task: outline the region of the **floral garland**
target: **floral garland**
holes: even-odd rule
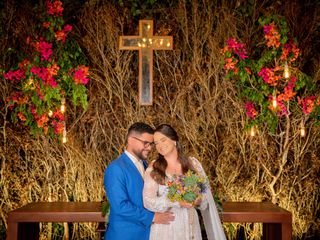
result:
[[[282,118],[291,114],[290,110],[299,108],[304,115],[304,119],[312,117],[320,121],[320,97],[314,95],[317,89],[311,78],[299,70],[297,66],[297,60],[301,53],[295,41],[289,37],[286,21],[282,18],[278,16],[271,16],[259,19],[259,23],[263,27],[264,39],[264,43],[257,45],[263,47],[257,47],[252,55],[261,57],[258,59],[249,59],[246,49],[244,44],[234,39],[227,39],[225,47],[220,51],[223,55],[223,63],[227,79],[235,79],[240,91],[240,96],[243,100],[249,122],[248,127],[256,125],[267,123],[273,132],[277,125]]]
[[[33,51],[15,67],[6,72],[0,70],[2,77],[6,80],[12,82],[14,86],[17,90],[7,99],[13,122],[20,122],[29,127],[33,135],[43,134],[59,138],[63,137],[63,141],[65,141],[66,127],[66,105],[70,99],[74,106],[80,105],[85,109],[87,106],[87,89],[85,86],[89,81],[89,68],[83,64],[76,66],[73,65],[79,61],[79,56],[82,55],[81,50],[75,42],[68,39],[72,31],[72,25],[65,25],[62,15],[63,11],[62,2],[59,0],[52,1],[46,0],[46,11],[43,15],[40,20],[39,32],[35,38],[28,37],[26,43]]]

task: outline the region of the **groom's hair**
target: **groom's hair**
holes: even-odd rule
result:
[[[129,127],[127,135],[127,138],[133,134],[137,134],[139,135],[145,133],[154,134],[154,129],[149,125],[145,123],[141,122],[136,122]]]

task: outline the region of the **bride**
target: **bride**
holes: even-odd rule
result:
[[[200,209],[203,218],[207,236],[209,240],[224,240],[226,239],[210,189],[208,189],[203,197],[196,200],[194,204],[183,202],[172,202],[166,197],[167,191],[165,184],[166,180],[170,180],[173,175],[178,175],[185,174],[189,169],[205,177],[206,175],[199,161],[193,157],[187,157],[183,154],[182,149],[178,141],[178,136],[175,130],[169,125],[163,124],[156,128],[154,135],[154,143],[159,154],[158,159],[151,163],[145,173],[144,180],[145,180],[143,194],[143,199],[145,207],[150,210],[156,212],[164,212],[169,210],[175,214],[175,220],[169,224],[151,224],[150,240],[192,240],[202,240],[201,231],[199,220],[195,206]]]

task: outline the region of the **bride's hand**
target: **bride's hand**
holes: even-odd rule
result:
[[[184,201],[180,201],[180,207],[187,208],[193,208],[194,205],[191,203],[186,202]]]
[[[202,201],[202,197],[200,196],[193,202],[193,206],[199,206],[200,205]]]

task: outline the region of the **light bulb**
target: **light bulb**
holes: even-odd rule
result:
[[[255,131],[254,127],[251,127],[250,132],[250,136],[253,137],[255,136]]]
[[[306,133],[305,127],[301,127],[300,132],[301,137],[305,137]]]
[[[66,109],[65,104],[65,99],[64,96],[61,100],[61,105],[60,110],[63,114],[64,113]]]
[[[52,117],[53,113],[51,110],[49,110],[48,115],[50,117]]]
[[[60,108],[60,110],[63,114],[65,111],[65,105],[63,103]]]
[[[167,44],[167,47],[171,47],[169,46],[171,45],[169,41]]]
[[[62,143],[66,143],[67,141],[67,136],[65,135],[67,135],[66,131],[66,127],[64,127],[62,139]]]
[[[277,100],[275,96],[273,98],[272,104],[275,109],[277,106]]]
[[[288,66],[287,62],[285,62],[284,71],[284,76],[286,79],[290,77],[289,67]]]

